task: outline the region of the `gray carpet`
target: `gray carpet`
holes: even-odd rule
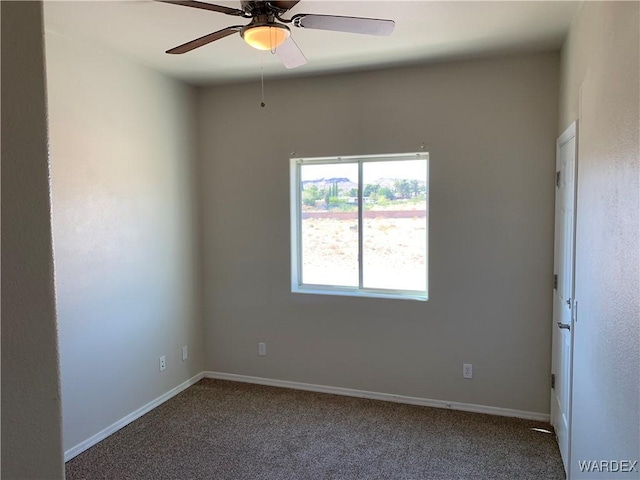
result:
[[[428,479],[438,480],[477,479],[505,480],[534,479],[552,480],[565,478],[561,460],[553,435],[537,431],[531,428],[549,429],[544,423],[502,417],[239,383],[205,379],[165,403],[65,464],[67,480],[86,479],[218,479],[222,480],[349,479],[375,480]]]

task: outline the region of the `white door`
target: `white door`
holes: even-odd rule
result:
[[[577,161],[577,122],[575,122],[557,139],[556,168],[555,231],[554,273],[553,307],[551,417],[551,422],[555,429],[562,458],[569,479],[570,431],[573,339],[574,327],[573,323],[576,306],[574,302],[574,265],[576,185],[575,185]]]

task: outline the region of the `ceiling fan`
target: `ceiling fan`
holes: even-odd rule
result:
[[[307,60],[291,36],[289,25],[300,28],[325,30],[384,36],[391,35],[396,22],[390,20],[343,16],[307,14],[302,13],[293,15],[289,20],[281,17],[301,0],[285,1],[265,1],[253,0],[241,1],[242,9],[238,9],[196,1],[158,0],[160,2],[200,9],[251,19],[250,24],[231,26],[180,45],[167,51],[168,54],[182,54],[238,32],[247,44],[255,48],[275,52],[287,68],[295,68],[305,64]]]

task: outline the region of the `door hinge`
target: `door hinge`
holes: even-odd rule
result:
[[[556,173],[556,187],[559,187],[560,185],[560,179],[561,173],[562,172],[558,171]]]
[[[551,388],[554,389],[555,389],[555,374],[551,374]]]
[[[553,289],[556,290],[557,290],[558,286],[558,275],[556,274],[554,274],[553,279]]]

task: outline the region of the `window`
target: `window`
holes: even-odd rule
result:
[[[291,158],[291,173],[292,292],[306,293],[417,299],[426,301],[428,289],[428,153],[421,153],[329,158]]]

